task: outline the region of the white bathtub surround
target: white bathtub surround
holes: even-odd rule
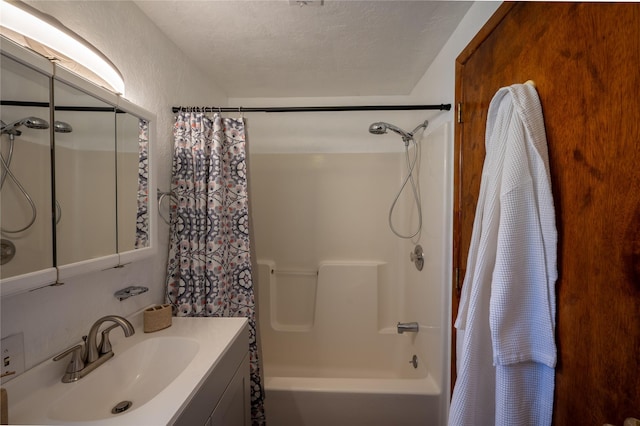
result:
[[[441,389],[429,371],[431,361],[415,345],[419,334],[421,339],[429,339],[435,346],[440,331],[433,327],[424,327],[417,333],[398,334],[395,327],[385,327],[380,322],[380,306],[384,306],[385,300],[379,297],[379,289],[386,278],[388,266],[383,262],[362,261],[342,262],[322,262],[313,276],[306,271],[298,271],[303,278],[297,291],[281,295],[281,281],[284,274],[286,291],[294,287],[295,272],[278,274],[279,267],[272,261],[259,262],[261,290],[261,329],[266,342],[264,346],[266,402],[270,421],[279,426],[310,425],[342,425],[437,424]],[[296,309],[295,299],[307,299],[314,309],[307,310],[304,317],[287,312]],[[410,363],[413,355],[417,355],[417,369]],[[316,285],[304,284],[311,275]]]
[[[412,243],[394,236],[388,225],[389,208],[406,174],[406,162],[402,140],[395,135],[369,135],[369,152],[348,152],[255,154],[250,158],[255,192],[254,203],[257,250],[263,259],[260,263],[260,313],[268,413],[274,424],[374,424],[439,425],[443,422],[445,356],[443,352],[443,289],[438,283],[447,275],[442,266],[447,255],[447,208],[451,147],[448,124],[418,135],[422,145],[419,178],[423,197],[424,221],[419,243],[426,249],[424,271],[418,271],[408,257],[413,248]],[[403,191],[394,214],[394,222],[403,229],[415,221],[415,202],[410,191]],[[420,332],[397,334],[397,322],[419,322]],[[334,139],[321,146],[333,151]],[[387,143],[396,148],[395,152],[383,152]],[[415,354],[418,368],[409,364]],[[370,121],[361,130],[367,132]]]
[[[263,351],[267,376],[289,377],[368,378],[386,379],[425,378],[429,373],[432,361],[421,347],[435,345],[440,328],[422,324],[418,333],[397,334],[396,324],[385,324],[380,321],[380,314],[388,301],[380,291],[386,284],[388,265],[381,262],[324,262],[319,266],[317,276],[317,290],[310,286],[284,296],[295,295],[296,299],[280,296],[279,292],[281,277],[275,272],[279,268],[273,261],[259,261],[260,302],[260,322],[263,339]],[[297,311],[296,300],[300,298],[310,300],[313,309],[306,311],[301,323],[289,322],[284,324],[281,320],[297,318],[290,311]],[[419,369],[410,368],[409,361],[415,353],[419,359]],[[416,342],[425,343],[417,348]]]
[[[487,154],[483,168],[477,211],[474,223],[466,275],[456,326],[465,332],[460,355],[459,375],[452,398],[449,425],[456,426],[482,424],[511,424],[550,425],[552,420],[556,356],[555,335],[555,283],[557,278],[556,255],[557,236],[544,123],[539,98],[534,87],[527,84],[517,84],[498,90],[488,110],[486,141]]]

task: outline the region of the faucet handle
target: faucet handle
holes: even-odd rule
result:
[[[100,347],[99,351],[100,355],[108,353],[112,351],[112,347],[109,338],[109,332],[120,325],[117,323],[112,325],[105,329],[101,332],[102,336]]]
[[[83,346],[81,345],[76,345],[66,350],[53,358],[53,361],[57,361],[61,360],[65,357],[70,354],[72,355],[71,359],[67,367],[66,372],[62,380],[66,383],[78,380],[79,378],[79,372],[84,369],[85,365],[82,358]]]

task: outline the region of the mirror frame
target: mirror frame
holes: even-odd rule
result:
[[[0,48],[2,55],[19,62],[44,74],[50,78],[50,84],[57,80],[69,85],[101,100],[119,109],[145,120],[149,121],[149,143],[148,148],[149,170],[148,184],[149,246],[105,256],[81,261],[65,265],[57,265],[57,259],[53,259],[54,267],[6,278],[0,279],[0,297],[5,297],[48,286],[63,284],[65,279],[88,273],[101,271],[112,268],[118,268],[130,263],[155,255],[157,248],[157,204],[155,200],[156,195],[154,148],[156,115],[109,91],[94,84],[65,69],[58,66],[47,59],[0,36]],[[55,99],[51,99],[52,107],[55,107]],[[51,144],[52,152],[54,148],[52,139]],[[52,184],[52,191],[55,197],[55,191]],[[117,185],[117,177],[113,185]]]

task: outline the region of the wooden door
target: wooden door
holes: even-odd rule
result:
[[[457,59],[456,99],[461,105],[461,122],[456,125],[456,156],[454,218],[454,277],[459,273],[459,284],[463,281],[484,156],[484,140],[488,106],[495,92],[501,87],[534,79],[541,100],[548,140],[551,174],[558,229],[557,336],[558,353],[554,415],[554,425],[621,425],[626,417],[640,417],[640,3],[552,3],[526,2],[504,4]],[[457,315],[459,291],[455,277],[453,287],[453,320]],[[456,379],[453,363],[452,382]]]

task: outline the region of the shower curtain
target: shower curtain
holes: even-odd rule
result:
[[[170,244],[167,271],[167,302],[172,304],[175,316],[221,317],[238,316],[248,317],[250,332],[251,413],[253,425],[265,425],[263,401],[264,395],[260,371],[256,310],[253,283],[249,218],[245,128],[243,119],[222,118],[218,113],[211,119],[201,112],[180,111],[174,127],[174,152],[171,189],[177,205],[171,212]]]
[[[149,173],[148,150],[149,132],[147,120],[140,119],[139,123],[138,144],[139,156],[138,177],[137,209],[135,249],[147,247],[149,240],[149,228],[148,230],[149,218],[148,204],[149,196],[148,183]]]

